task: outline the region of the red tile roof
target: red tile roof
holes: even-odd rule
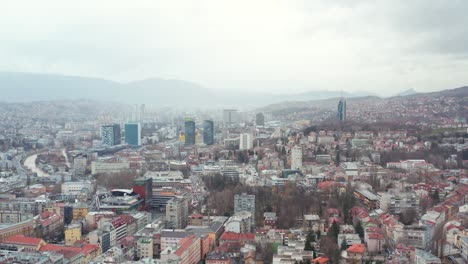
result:
[[[363,254],[365,249],[364,245],[362,244],[354,244],[350,246],[346,251],[350,253],[352,253]]]
[[[191,236],[186,237],[182,239],[179,243],[180,247],[176,250],[174,254],[179,256],[183,254],[194,242],[196,240],[196,236],[195,235],[191,235]]]
[[[201,219],[204,217],[202,216],[204,215],[195,213],[190,216],[192,219]]]
[[[27,237],[23,235],[15,235],[3,241],[3,243],[8,244],[13,244],[31,246],[37,246],[43,241],[41,238]]]
[[[49,218],[52,214],[51,212],[47,211],[44,212],[40,214],[40,218],[43,219]]]
[[[328,258],[324,257],[318,257],[314,259],[313,258],[312,263],[316,264],[314,263],[324,264],[329,262],[330,260]]]
[[[229,232],[225,232],[221,235],[220,240],[237,241],[254,241],[255,239],[255,235],[251,233],[239,233]]]
[[[82,253],[85,255],[87,255],[96,250],[99,250],[99,245],[93,244],[88,244],[86,243],[81,246],[65,246],[53,244],[50,244],[42,245],[39,250],[41,252],[47,252],[51,251],[56,252],[71,252]]]
[[[370,233],[369,235],[368,233],[368,238],[371,239],[376,239],[383,240],[384,238],[383,234],[379,233]]]

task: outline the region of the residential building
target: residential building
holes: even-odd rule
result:
[[[379,193],[380,199],[380,207],[383,211],[394,215],[399,214],[409,209],[413,209],[419,212],[419,197],[413,192],[402,192],[395,189],[391,189],[384,193]]]
[[[73,169],[74,175],[75,177],[84,176],[86,172],[87,160],[87,158],[83,156],[75,156],[73,159]]]
[[[43,239],[39,238],[32,237],[28,237],[23,235],[15,235],[13,236],[8,238],[0,243],[1,247],[6,246],[20,247],[24,248],[24,251],[38,251],[40,247],[46,243]]]
[[[179,229],[187,227],[188,220],[189,202],[187,197],[183,196],[176,196],[167,202],[166,207],[166,228],[175,228]]]
[[[252,231],[253,229],[251,220],[252,216],[251,212],[246,211],[242,211],[236,213],[227,220],[225,224],[225,231],[227,232],[242,233],[248,233]]]
[[[182,239],[179,243],[179,248],[178,246],[177,250],[173,253],[180,258],[180,264],[194,264],[199,263],[202,258],[201,253],[201,239],[194,235],[192,235]]]
[[[365,249],[365,245],[363,244],[354,244],[350,246],[346,251],[347,252],[346,263],[357,263],[362,261],[364,255]]]
[[[15,223],[1,223],[0,226],[0,241],[4,240],[15,235],[20,235],[31,236],[33,233],[35,222],[33,218],[27,220]]]
[[[147,238],[143,237],[137,240],[137,257],[140,258],[153,258],[153,239],[151,238]]]
[[[468,262],[468,236],[462,236],[464,237],[460,237],[460,244],[461,256],[462,256],[464,260]]]
[[[294,170],[302,170],[302,155],[303,157],[302,147],[295,145],[291,150],[291,169]]]
[[[231,257],[226,253],[215,251],[213,251],[206,257],[205,262],[207,264],[231,264]]]
[[[104,230],[100,229],[97,229],[90,232],[87,237],[87,241],[92,244],[100,244],[103,254],[111,248],[111,235],[109,231]]]
[[[81,240],[81,234],[82,236],[81,229],[81,225],[77,224],[73,224],[66,227],[65,230],[64,235],[65,233],[65,244],[68,245],[72,245],[77,241]]]
[[[252,134],[248,133],[242,133],[241,135],[240,133],[240,138],[239,149],[242,150],[248,150],[252,148],[253,148],[253,141]]]
[[[357,189],[354,191],[354,195],[356,199],[357,199],[364,204],[367,208],[371,210],[375,209],[379,207],[379,198],[377,195],[366,189]]]
[[[255,195],[247,195],[246,193],[240,194],[242,195],[236,194],[234,197],[234,213],[239,213],[243,211],[247,211],[251,213],[252,217],[251,218],[251,233],[255,227]]]

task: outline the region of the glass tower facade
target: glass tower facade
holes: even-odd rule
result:
[[[195,122],[189,119],[186,119],[185,122],[185,145],[194,145],[195,143],[196,132],[195,129]]]
[[[141,127],[140,123],[129,123],[125,124],[125,143],[132,146],[140,146],[141,144]]]
[[[209,120],[205,120],[203,123],[203,139],[205,144],[208,145],[213,145],[214,143],[214,125],[213,121]]]
[[[342,98],[339,102],[338,107],[338,118],[341,122],[342,121],[346,120],[346,101],[343,99]]]

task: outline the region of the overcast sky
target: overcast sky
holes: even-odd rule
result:
[[[269,0],[203,1],[109,0],[52,1],[46,0],[5,0],[0,3],[0,71],[17,71],[102,77],[118,81],[129,81],[153,77],[178,79],[196,82],[209,88],[248,91],[253,90],[277,93],[317,90],[371,91],[386,95],[413,88],[421,92],[431,91],[468,85],[468,0],[415,0],[389,1],[368,0],[279,1]]]

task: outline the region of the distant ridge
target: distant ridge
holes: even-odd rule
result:
[[[396,96],[407,96],[412,95],[420,93],[413,89],[409,89],[407,90],[406,90],[402,92],[397,94]]]
[[[256,92],[243,93],[245,92],[211,90],[193,82],[180,80],[153,78],[125,83],[121,83],[99,78],[45,74],[8,72],[0,72],[0,89],[4,90],[1,101],[12,102],[21,102],[63,100],[84,99],[102,101],[113,101],[131,103],[146,103],[159,106],[203,106],[248,105],[265,105],[286,100],[314,100],[331,98],[341,96],[339,91],[315,91],[293,94],[276,94]],[[361,92],[357,93],[343,93],[347,97],[356,97],[370,95],[367,93]]]

